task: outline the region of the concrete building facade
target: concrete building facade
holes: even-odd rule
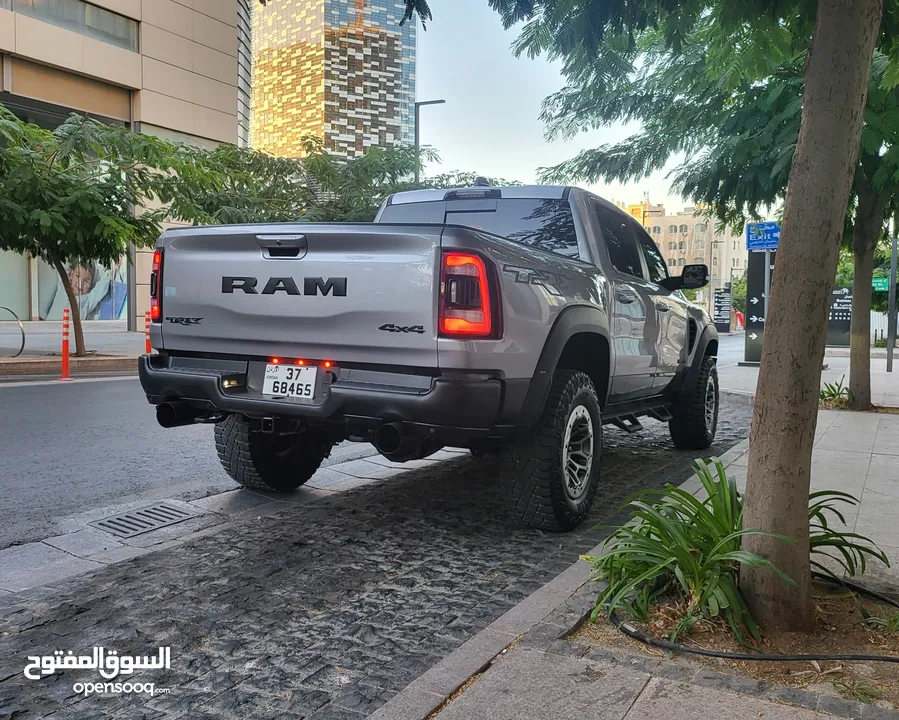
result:
[[[710,271],[710,286],[698,294],[698,302],[709,305],[709,299],[714,290],[722,287],[746,273],[748,258],[744,233],[718,232],[711,220],[704,216],[701,209],[690,207],[675,213],[667,213],[663,205],[652,205],[646,200],[641,203],[615,203],[621,208],[642,223],[661,251],[669,267],[669,273],[676,275],[680,273],[679,268],[689,264],[706,264]]]
[[[73,111],[88,114],[95,118],[166,138],[211,147],[220,142],[238,142],[242,126],[248,133],[250,49],[240,47],[249,43],[249,0],[0,0],[0,103],[27,120],[52,130]],[[83,316],[87,319],[124,319],[130,313],[141,319],[148,306],[149,254],[138,252],[130,285],[137,289],[132,309],[127,309],[128,271],[125,258],[117,268],[73,267]],[[38,259],[0,252],[0,306],[10,307],[22,319],[56,319],[65,303],[62,287],[54,270]]]
[[[254,42],[252,146],[279,156],[302,157],[304,136],[322,137],[326,150],[343,157],[357,157],[373,146],[412,145],[414,138],[416,27],[414,20],[399,26],[406,5],[400,0],[282,0],[254,8]]]

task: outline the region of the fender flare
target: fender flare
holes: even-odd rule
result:
[[[612,347],[609,329],[608,316],[604,311],[592,306],[574,306],[563,310],[556,319],[548,335],[534,371],[526,396],[521,408],[520,419],[522,424],[530,425],[536,422],[542,413],[550,392],[554,374],[567,342],[575,335],[585,333],[597,335],[605,339],[609,349],[608,368],[612,372]],[[608,382],[606,396],[599,398],[601,407],[605,405],[611,383]]]
[[[707,325],[703,330],[698,339],[693,355],[693,361],[688,368],[680,389],[677,394],[678,398],[681,399],[690,395],[699,377],[702,360],[705,356],[710,342],[719,342],[719,336],[716,328],[712,325]]]

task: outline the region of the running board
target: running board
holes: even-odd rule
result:
[[[648,416],[662,422],[667,422],[673,419],[672,415],[668,409],[664,407],[655,408],[648,412]]]
[[[611,423],[617,427],[629,433],[634,433],[644,429],[643,427],[635,415],[624,415],[611,420]]]

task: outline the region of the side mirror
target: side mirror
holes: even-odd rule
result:
[[[708,285],[709,281],[709,274],[708,267],[704,264],[684,265],[682,275],[678,277],[670,277],[662,282],[662,286],[669,290],[698,289]]]

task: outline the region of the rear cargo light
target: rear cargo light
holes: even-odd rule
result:
[[[299,360],[296,360],[296,365],[301,366],[306,365],[305,360],[301,359],[297,359]]]
[[[271,358],[270,362],[272,363],[270,364],[280,364],[281,362],[282,361],[278,358]]]
[[[442,257],[442,271],[440,291],[439,322],[440,334],[444,336],[489,337],[493,331],[493,323],[487,269],[483,259],[475,254],[455,252],[445,252]]]
[[[332,366],[332,362],[328,361],[324,361],[323,366],[326,368],[331,368]]]
[[[162,314],[162,279],[163,257],[163,251],[159,249],[154,251],[151,276],[150,281],[150,304],[151,320],[154,322],[161,322]]]

